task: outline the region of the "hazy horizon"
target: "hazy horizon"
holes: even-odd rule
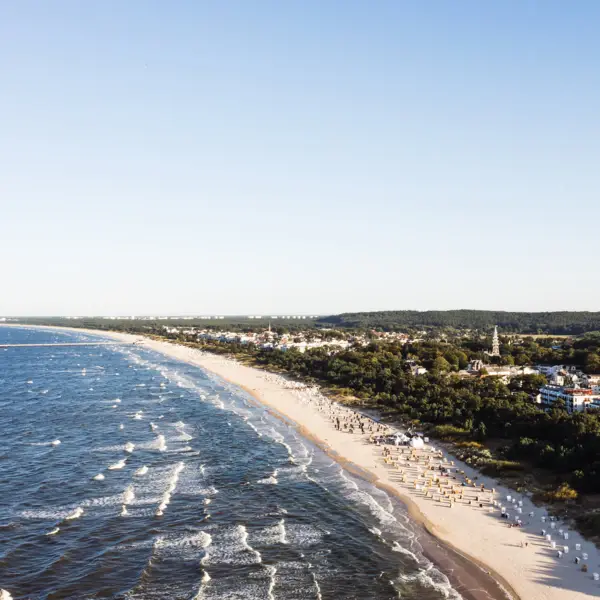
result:
[[[132,318],[141,319],[153,317],[160,318],[180,318],[184,317],[199,318],[223,317],[228,318],[238,317],[243,318],[251,317],[257,319],[268,320],[272,318],[288,318],[292,319],[304,317],[325,317],[345,314],[375,312],[393,312],[397,311],[418,312],[443,312],[464,311],[510,313],[542,314],[550,312],[600,312],[600,311],[574,311],[566,309],[549,311],[543,310],[535,310],[531,311],[521,310],[463,308],[433,309],[385,309],[374,311],[354,310],[323,313],[292,312],[288,311],[254,312],[244,311],[236,313],[225,313],[217,311],[209,311],[201,313],[172,312],[124,313],[114,314],[108,313],[86,314],[22,314],[18,315],[0,314],[0,318],[126,318]]]
[[[280,3],[269,0],[254,2],[90,2],[25,0],[0,6],[0,69],[3,93],[0,97],[0,199],[2,267],[0,316],[168,314],[315,314],[409,309],[440,310],[469,306],[515,311],[598,310],[600,285],[596,275],[600,145],[599,3],[497,3],[331,2]]]

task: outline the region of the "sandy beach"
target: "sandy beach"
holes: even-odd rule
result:
[[[142,341],[145,347],[201,367],[240,387],[296,425],[300,431],[342,463],[353,467],[380,487],[399,496],[408,507],[412,517],[419,522],[433,535],[468,560],[452,565],[452,557],[445,553],[438,562],[447,571],[460,568],[460,573],[454,573],[454,585],[458,581],[460,594],[473,598],[500,598],[503,593],[526,600],[583,600],[600,596],[600,581],[594,579],[594,573],[600,573],[600,554],[594,545],[560,522],[552,522],[544,509],[533,505],[528,498],[500,486],[492,479],[482,476],[447,453],[433,441],[422,448],[376,444],[373,437],[387,432],[388,428],[326,398],[315,388],[309,388],[278,375],[243,365],[231,359],[182,346],[126,334],[89,331],[96,334],[102,333],[123,341]],[[505,592],[482,587],[488,570]],[[431,556],[435,561],[435,540],[431,539]]]

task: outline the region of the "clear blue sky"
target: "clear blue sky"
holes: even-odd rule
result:
[[[0,0],[0,314],[327,313],[356,310],[478,308],[515,310],[600,309],[600,3],[593,1],[323,1],[56,1]]]

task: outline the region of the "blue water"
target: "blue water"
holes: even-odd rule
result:
[[[0,585],[16,599],[61,598],[190,599],[417,599],[459,598],[444,576],[423,556],[417,536],[402,506],[372,485],[351,475],[282,420],[273,416],[241,390],[197,368],[136,346],[113,345],[107,346],[0,348]],[[0,327],[0,343],[44,343],[92,340],[90,335]]]

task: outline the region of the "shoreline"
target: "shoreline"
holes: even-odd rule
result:
[[[511,596],[515,600],[583,600],[600,596],[600,583],[592,580],[592,573],[599,571],[600,555],[594,546],[560,523],[555,525],[568,530],[569,542],[571,553],[559,559],[539,531],[543,527],[550,527],[540,521],[546,513],[542,508],[533,506],[527,497],[522,497],[524,520],[528,511],[535,511],[535,518],[518,528],[510,528],[496,509],[480,510],[481,506],[465,506],[465,502],[452,505],[437,503],[418,490],[402,484],[392,469],[386,468],[375,444],[369,444],[357,434],[339,431],[313,406],[302,400],[298,391],[277,383],[278,375],[239,363],[231,359],[173,343],[155,340],[139,335],[99,330],[47,327],[110,337],[117,340],[133,342],[143,340],[143,347],[205,369],[240,388],[294,426],[300,434],[319,447],[350,472],[370,482],[398,499],[406,508],[411,520],[416,524],[424,555],[447,576],[455,589],[467,600],[500,600]],[[494,496],[501,504],[507,494],[515,494],[448,455],[437,445],[436,450],[451,458],[470,477],[476,478],[495,492]],[[589,572],[583,574],[574,563],[575,543],[581,543],[583,552],[589,553]]]
[[[466,600],[523,600],[504,577],[494,571],[485,563],[461,551],[451,543],[438,537],[435,532],[435,524],[428,519],[412,499],[392,486],[381,482],[375,474],[342,456],[308,429],[294,420],[263,399],[252,389],[227,377],[221,375],[207,367],[202,367],[246,392],[260,405],[267,406],[269,413],[294,427],[299,434],[316,446],[351,474],[366,481],[395,498],[405,509],[412,522],[422,548],[422,554],[444,573],[453,587]],[[187,360],[188,364],[199,366],[198,362]],[[155,350],[163,354],[163,350]]]

